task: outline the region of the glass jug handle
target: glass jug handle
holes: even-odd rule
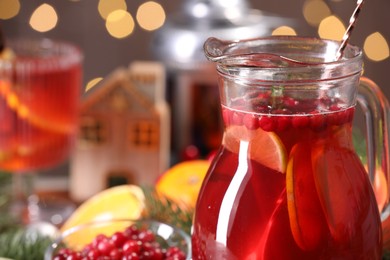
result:
[[[358,88],[357,102],[361,107],[364,114],[366,131],[367,151],[367,165],[370,180],[375,193],[382,222],[384,243],[384,247],[390,249],[390,199],[389,201],[390,191],[389,189],[390,185],[389,145],[390,131],[389,127],[390,121],[390,108],[389,103],[382,91],[372,80],[362,77]]]

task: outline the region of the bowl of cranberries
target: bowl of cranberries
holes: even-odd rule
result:
[[[45,260],[132,260],[141,260],[145,259],[166,260],[187,260],[191,259],[191,237],[182,230],[171,225],[153,220],[111,220],[109,221],[96,221],[78,226],[65,231],[48,248],[45,253]]]

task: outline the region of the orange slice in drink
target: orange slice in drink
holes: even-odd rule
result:
[[[24,93],[22,96],[11,89],[10,83],[5,81],[0,81],[0,96],[4,98],[8,106],[11,110],[15,111],[19,118],[23,119],[36,126],[42,128],[52,131],[65,134],[73,132],[76,130],[75,125],[68,123],[70,119],[64,119],[54,111],[47,108],[52,106],[45,105],[45,103],[50,102],[56,102],[50,96],[45,98],[40,97],[38,102],[38,97],[28,98],[33,100],[29,102],[25,101],[28,99],[22,97],[23,95],[28,97],[28,93]],[[28,92],[33,92],[31,91],[25,91]]]
[[[161,194],[171,199],[180,205],[186,208],[195,208],[195,206],[200,189],[201,185],[210,165],[210,160],[191,160],[178,163],[171,168],[166,171],[158,180],[156,184],[156,191]]]
[[[287,156],[286,155],[286,150],[280,138],[274,133],[265,131],[260,128],[254,130],[250,130],[244,126],[233,125],[228,127],[225,131],[223,139],[223,145],[229,150],[234,153],[239,153],[240,142],[246,141],[249,142],[249,146],[248,157],[253,160],[254,160],[263,165],[281,173],[285,173]]]
[[[359,239],[359,235],[363,232],[366,237],[379,238],[378,229],[374,228],[376,224],[380,225],[375,197],[364,168],[355,152],[333,143],[329,143],[326,145],[313,146],[311,157],[313,164],[315,183],[320,201],[333,239],[339,244],[349,244],[353,241]]]
[[[299,247],[305,250],[312,250],[316,248],[326,239],[327,229],[327,225],[319,198],[317,193],[313,175],[312,165],[310,159],[310,145],[305,143],[298,143],[293,148],[290,154],[290,158],[287,166],[286,183],[288,210],[291,230],[294,238]]]

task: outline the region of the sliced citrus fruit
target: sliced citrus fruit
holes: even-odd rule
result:
[[[223,145],[229,150],[234,153],[238,153],[241,141],[249,141],[249,148],[248,155],[250,159],[254,160],[263,165],[279,172],[285,173],[287,156],[286,155],[286,150],[282,142],[278,136],[274,133],[265,131],[258,127],[256,130],[249,130],[244,126],[240,126],[234,125],[226,128],[223,139]]]
[[[376,238],[381,236],[376,225],[380,225],[376,201],[363,165],[354,151],[345,148],[329,142],[326,146],[322,145],[314,146],[311,153],[311,157],[313,165],[314,178],[320,201],[331,233],[334,240],[339,244],[346,244],[351,245],[352,241],[359,243],[360,235]]]
[[[388,188],[387,179],[382,169],[377,166],[375,172],[374,180],[372,184],[378,206],[379,212],[383,212],[382,211],[387,202],[388,194]],[[369,166],[365,165],[365,168],[368,173],[368,167]]]
[[[312,250],[319,246],[326,238],[327,232],[327,225],[321,205],[319,200],[314,181],[312,167],[310,159],[310,145],[305,143],[298,143],[293,148],[290,154],[290,158],[287,167],[286,179],[287,203],[291,230],[294,238],[299,247],[305,250]]]
[[[50,109],[48,108],[59,107],[58,105],[48,105],[47,102],[56,102],[57,99],[54,98],[49,95],[45,96],[41,96],[34,98],[24,98],[13,90],[10,83],[4,81],[0,83],[0,96],[2,96],[11,110],[16,112],[19,118],[28,122],[37,127],[60,133],[72,133],[76,131],[76,127],[74,123],[76,121],[75,112],[70,111],[61,114],[56,110]],[[71,115],[74,114],[73,118],[71,118],[67,115]],[[70,106],[63,106],[63,110]],[[75,102],[77,101],[68,100],[68,102]],[[30,93],[24,93],[25,97]],[[24,91],[27,92],[34,92],[32,91]],[[36,100],[42,100],[39,102]]]
[[[166,171],[158,180],[156,184],[156,191],[161,194],[171,199],[180,205],[186,207],[194,208],[196,203],[200,188],[204,178],[210,165],[210,160],[191,160],[181,162],[175,165]]]
[[[120,185],[105,190],[93,196],[78,207],[64,224],[61,228],[62,232],[81,225],[95,221],[122,219],[138,219],[142,214],[144,207],[144,195],[142,190],[140,187],[133,185]],[[84,236],[80,235],[71,237],[69,243],[76,245],[85,244],[91,241],[92,238],[97,235],[90,232]],[[104,231],[107,236],[118,230],[119,227],[115,226],[111,226]]]

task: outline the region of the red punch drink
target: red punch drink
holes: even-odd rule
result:
[[[199,198],[193,236],[193,251],[194,259],[221,259],[217,256],[226,254],[226,259],[360,259],[373,259],[369,256],[380,256],[381,248],[381,231],[371,227],[380,225],[377,205],[365,170],[353,148],[351,131],[353,108],[339,109],[334,105],[332,112],[325,113],[315,112],[306,115],[282,114],[247,113],[239,109],[222,108],[226,128],[222,146],[207,176]],[[299,102],[290,101],[297,107]]]
[[[382,259],[382,235],[380,214],[369,176],[354,149],[352,138],[352,123],[355,112],[360,74],[359,53],[350,45],[347,56],[349,61],[322,63],[309,63],[321,53],[333,48],[334,43],[302,38],[286,37],[277,37],[224,44],[213,38],[204,46],[219,49],[223,58],[217,61],[223,118],[225,126],[222,144],[210,167],[199,194],[194,219],[192,239],[193,259],[252,259],[256,260],[295,259]],[[286,56],[291,52],[297,60],[310,56],[303,62],[292,61],[274,54],[281,52]],[[256,58],[250,55],[239,56],[241,48],[246,51],[261,51]],[[264,54],[268,50],[271,54]]]
[[[15,45],[16,56],[14,60],[1,61],[0,82],[0,169],[15,173],[44,169],[57,165],[65,160],[69,154],[76,133],[82,69],[78,50],[66,45],[54,45],[47,54],[28,54],[24,51],[28,46],[26,42],[26,46]]]

